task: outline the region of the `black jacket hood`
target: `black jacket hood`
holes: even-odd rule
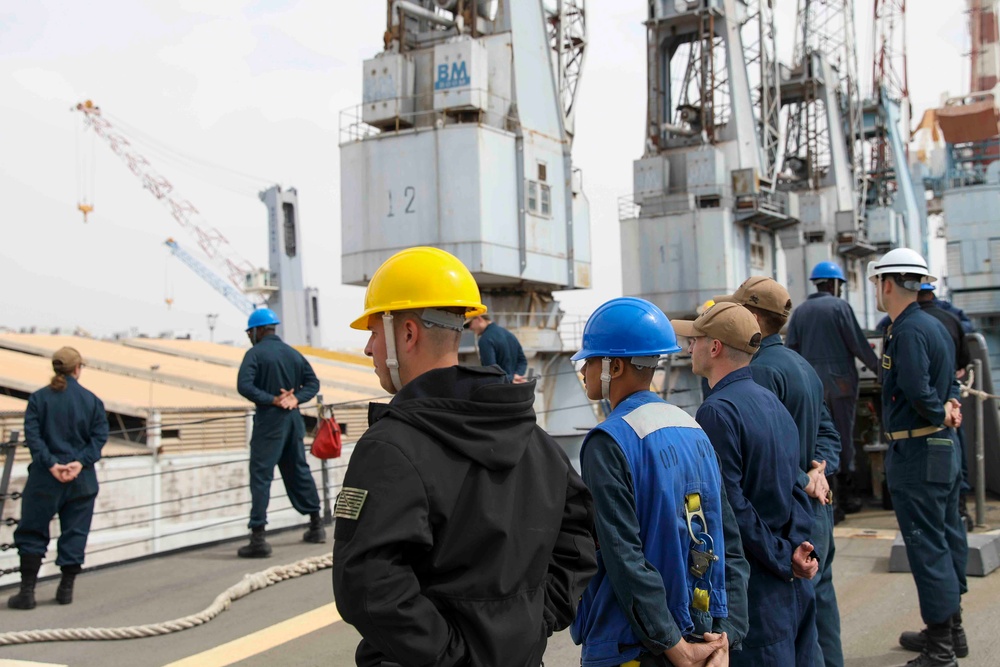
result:
[[[511,469],[521,460],[537,423],[534,411],[535,382],[507,384],[505,372],[497,366],[483,367],[453,366],[426,372],[405,385],[388,404],[369,404],[369,426],[384,418],[398,419],[424,432],[450,449],[488,469],[497,471]]]

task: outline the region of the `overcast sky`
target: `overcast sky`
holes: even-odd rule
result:
[[[306,283],[321,288],[324,343],[334,347],[363,347],[365,336],[346,327],[361,310],[363,288],[340,286],[340,246],[338,113],[361,102],[361,61],[381,51],[386,5],[380,0],[288,0],[73,1],[7,0],[0,4],[0,198],[4,218],[0,262],[3,300],[0,326],[82,327],[98,336],[137,327],[143,332],[186,331],[207,339],[206,313],[220,313],[215,340],[242,339],[244,316],[170,255],[162,243],[169,235],[193,247],[175,221],[103,143],[94,149],[95,209],[86,225],[77,210],[79,140],[80,115],[68,109],[88,97],[144,139],[138,146],[244,257],[266,264],[266,211],[255,192],[270,181],[298,188]],[[574,162],[584,170],[585,191],[591,203],[594,289],[559,295],[567,313],[583,315],[621,291],[617,198],[632,191],[631,161],[641,156],[645,107],[644,2],[640,0],[588,0],[589,48],[578,104]],[[910,83],[915,117],[938,103],[943,92],[965,93],[968,77],[965,3],[956,1],[909,3],[908,30]],[[862,0],[857,8],[861,79],[870,80],[870,0]],[[778,0],[778,31],[783,59],[792,57],[795,2]]]

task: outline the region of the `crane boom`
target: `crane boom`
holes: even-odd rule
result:
[[[164,242],[173,254],[221,294],[238,309],[247,316],[257,308],[263,305],[263,302],[256,302],[243,293],[232,286],[222,279],[209,268],[185,250],[171,237]]]
[[[253,264],[239,255],[220,231],[206,223],[197,209],[192,203],[178,194],[168,179],[154,169],[148,159],[135,150],[128,138],[118,130],[91,100],[76,104],[75,110],[83,114],[87,124],[98,136],[106,141],[113,152],[123,160],[133,174],[141,180],[143,187],[167,207],[172,217],[186,230],[190,233],[207,256],[241,293],[244,289],[247,275],[258,272]]]

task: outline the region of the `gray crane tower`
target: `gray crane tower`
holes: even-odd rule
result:
[[[363,104],[341,115],[342,280],[345,284],[365,285],[382,262],[403,247],[433,245],[454,254],[473,272],[495,321],[518,335],[529,359],[529,371],[539,375],[538,421],[553,435],[576,438],[596,420],[562,344],[559,329],[562,314],[553,291],[590,287],[589,211],[580,176],[572,161],[573,110],[586,44],[584,0],[533,2],[506,0],[388,0],[384,51],[364,63]]]
[[[772,15],[767,1],[721,0],[660,0],[649,3],[647,29],[648,105],[644,156],[634,162],[634,195],[620,202],[623,284],[625,293],[654,301],[669,317],[692,316],[699,304],[717,294],[730,293],[750,274],[777,275],[781,267],[776,231],[797,224],[798,195],[774,189],[778,145],[779,77],[775,58]],[[666,389],[681,407],[693,407],[701,397],[691,373],[669,373]]]

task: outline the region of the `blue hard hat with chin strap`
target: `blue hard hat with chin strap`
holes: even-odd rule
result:
[[[920,291],[935,291],[936,287],[931,283],[922,283],[920,286]]]
[[[834,262],[830,261],[824,261],[817,264],[812,271],[809,280],[814,281],[837,279],[842,282],[846,282],[845,276],[840,266]]]
[[[621,297],[609,301],[599,307],[588,320],[583,332],[582,349],[572,357],[573,361],[594,357],[656,357],[681,351],[672,326],[662,311],[649,301],[632,297]]]
[[[265,326],[272,326],[280,324],[280,320],[274,311],[268,308],[259,308],[249,315],[246,331]]]

